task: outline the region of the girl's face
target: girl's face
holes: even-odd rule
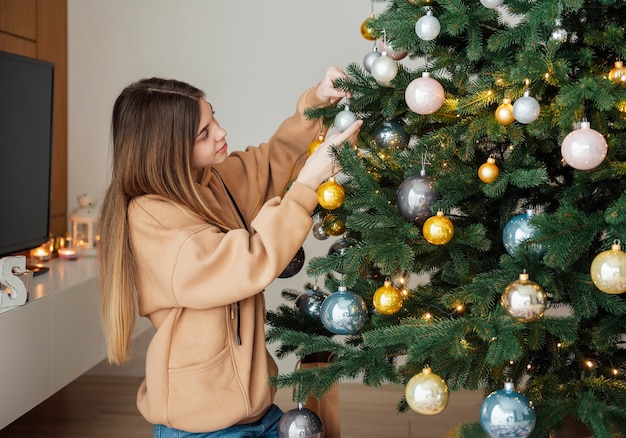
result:
[[[200,111],[200,122],[192,154],[192,162],[191,160],[192,169],[198,169],[221,163],[224,161],[228,154],[226,138],[227,133],[219,124],[215,118],[213,109],[209,103],[203,99],[199,99]]]

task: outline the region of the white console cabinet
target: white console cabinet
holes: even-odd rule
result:
[[[97,272],[96,259],[91,256],[74,260],[53,259],[46,263],[50,271],[32,278],[27,303],[0,314],[0,430],[106,358],[105,343],[101,325],[99,300],[97,286]]]

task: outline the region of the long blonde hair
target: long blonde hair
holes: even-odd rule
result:
[[[120,364],[130,358],[132,350],[132,334],[138,312],[138,283],[137,266],[130,237],[128,219],[128,205],[133,198],[148,194],[160,195],[186,207],[206,220],[227,231],[227,226],[211,211],[198,192],[191,166],[191,157],[200,120],[200,99],[205,98],[202,91],[186,83],[169,79],[151,78],[138,81],[125,88],[115,101],[112,114],[112,172],[111,181],[103,201],[99,223],[100,239],[98,257],[102,321],[104,326],[109,362]]]

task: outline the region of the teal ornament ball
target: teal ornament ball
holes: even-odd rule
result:
[[[368,317],[367,305],[361,296],[355,293],[348,291],[344,286],[340,286],[337,291],[329,295],[322,304],[320,317],[323,325],[326,329],[335,334],[342,335],[351,335],[356,334],[363,328],[367,321]]]
[[[503,244],[508,254],[512,256],[515,256],[520,245],[524,242],[533,238],[536,231],[534,227],[530,223],[531,217],[535,214],[533,209],[528,209],[525,213],[514,216],[504,227],[502,236]],[[532,243],[531,247],[536,254],[540,256],[544,254],[546,249],[544,245]]]
[[[526,438],[530,436],[534,429],[536,421],[536,416],[533,405],[525,396],[520,393],[515,391],[513,383],[506,382],[504,389],[495,391],[485,398],[481,405],[480,412],[480,423],[485,433],[491,438],[507,438],[511,437],[522,438]]]

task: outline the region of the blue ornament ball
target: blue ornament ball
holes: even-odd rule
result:
[[[509,255],[514,256],[516,253],[520,244],[525,241],[533,238],[536,230],[530,223],[531,217],[536,213],[530,208],[526,213],[514,216],[504,227],[502,238],[504,247]],[[545,253],[545,247],[540,244],[532,244],[531,247],[539,256]]]
[[[302,315],[318,322],[322,321],[320,316],[322,304],[329,294],[315,288],[312,290],[306,290],[296,298],[295,305]]]
[[[486,397],[481,406],[480,411],[480,422],[483,429],[490,438],[525,438],[531,435],[534,429],[536,421],[536,416],[532,402],[527,399],[524,395],[514,390],[514,384],[506,381],[504,389],[498,390]]]
[[[322,323],[326,329],[335,334],[342,335],[348,335],[357,334],[367,321],[368,315],[367,306],[363,298],[359,295],[349,291],[344,287],[340,286],[337,291],[329,295],[322,304],[320,316]]]

